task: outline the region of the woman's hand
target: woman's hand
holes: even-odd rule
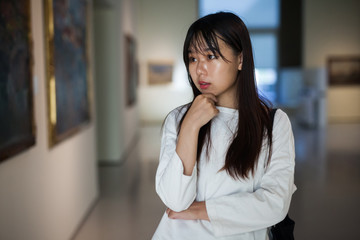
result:
[[[215,95],[211,94],[207,93],[209,94],[202,94],[197,96],[193,102],[184,120],[183,125],[189,125],[193,126],[197,130],[198,130],[204,125],[207,123],[219,113],[219,111],[216,107],[215,105],[217,101]]]
[[[172,219],[194,220],[205,220],[210,221],[207,213],[205,201],[201,201],[203,202],[195,202],[186,210],[179,212],[175,212],[170,209],[167,209],[166,212],[167,213],[169,218]]]

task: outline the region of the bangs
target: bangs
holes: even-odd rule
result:
[[[199,31],[195,31],[190,41],[189,45],[188,52],[190,52],[190,48],[194,49],[195,52],[206,55],[206,52],[210,51],[215,55],[219,55],[225,60],[226,60],[222,54],[219,46],[218,39],[222,40],[221,36],[220,36],[214,32],[210,31],[211,32]]]

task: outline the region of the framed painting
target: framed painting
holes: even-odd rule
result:
[[[35,144],[35,130],[32,81],[33,67],[32,37],[30,23],[30,0],[20,0],[16,1],[0,1],[0,98],[0,162],[22,152]]]
[[[333,57],[329,57],[327,63],[328,71],[329,85],[360,85],[360,56],[335,56]]]
[[[149,85],[151,85],[166,84],[171,83],[172,79],[173,67],[173,62],[171,61],[149,61],[148,64],[148,81]]]
[[[51,147],[78,132],[90,122],[89,75],[87,49],[87,18],[88,4],[86,0],[45,0],[46,34],[47,86],[48,117],[49,133],[49,142]]]
[[[136,101],[136,92],[138,81],[138,64],[136,58],[136,44],[135,39],[131,36],[126,34],[125,39],[125,49],[126,57],[125,55],[126,63],[126,98],[127,106],[129,106],[133,105]]]

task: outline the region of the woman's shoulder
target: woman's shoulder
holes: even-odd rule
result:
[[[285,113],[282,109],[278,108],[275,113],[274,120],[274,124],[279,123],[283,123],[290,122],[289,118],[286,112]]]
[[[189,107],[190,105],[190,103],[182,105],[178,107],[177,107],[169,112],[165,119],[166,122],[168,119],[175,120],[177,122],[179,122]]]
[[[190,105],[191,104],[184,104],[170,111],[165,118],[163,125],[165,128],[169,128],[175,127],[176,129],[178,125],[182,118],[186,112]]]
[[[277,109],[274,117],[273,130],[273,132],[277,132],[282,131],[291,130],[292,128],[290,119],[288,115],[285,111],[281,109]]]

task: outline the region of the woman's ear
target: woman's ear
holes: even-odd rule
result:
[[[238,55],[238,59],[239,65],[238,66],[238,70],[242,70],[243,56],[242,52]]]

